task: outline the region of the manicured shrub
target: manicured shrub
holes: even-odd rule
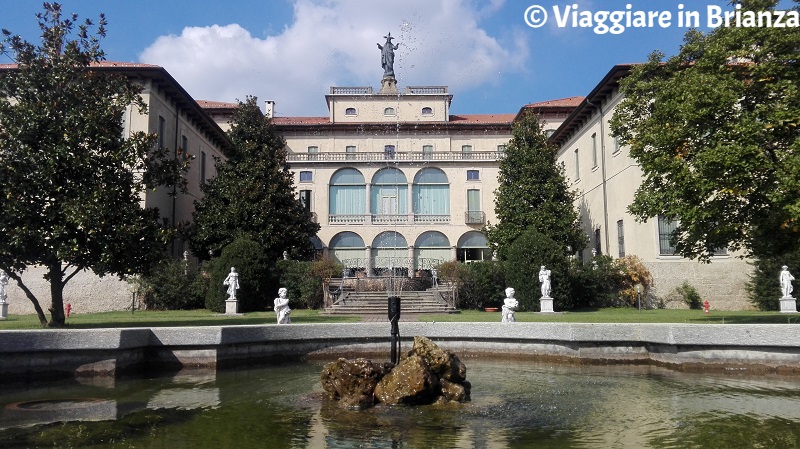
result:
[[[182,310],[203,308],[204,300],[202,285],[199,272],[193,264],[180,260],[169,259],[159,263],[146,275],[139,277],[133,282],[140,300],[148,310]]]
[[[554,309],[562,310],[575,308],[577,304],[569,282],[570,261],[566,253],[566,248],[549,237],[533,229],[529,229],[511,243],[506,251],[505,270],[506,283],[511,287],[515,288],[521,311],[540,311],[539,299],[542,295],[538,276],[541,266],[545,266],[551,273],[551,295],[554,299]]]
[[[747,285],[748,290],[751,303],[760,310],[778,310],[782,293],[779,281],[779,277],[782,265],[787,265],[794,276],[798,278],[798,272],[800,272],[800,252],[795,252],[782,255],[778,257],[762,258],[757,259],[753,262],[754,270]],[[796,280],[793,284],[797,292],[799,283]],[[797,296],[794,292],[792,296]]]
[[[317,309],[323,305],[323,285],[325,280],[333,276],[341,275],[342,265],[330,258],[324,258],[319,260],[311,261],[283,260],[278,261],[277,266],[280,276],[280,286],[287,288],[290,301],[290,307],[295,308]]]
[[[219,312],[225,311],[225,302],[227,298],[226,287],[222,283],[230,272],[231,267],[235,267],[239,275],[240,288],[237,292],[239,312],[260,311],[271,309],[274,299],[277,295],[278,289],[278,273],[275,260],[268,260],[260,246],[254,241],[246,237],[238,237],[231,243],[223,248],[220,256],[209,263],[209,286],[205,303],[207,309]]]
[[[506,280],[502,262],[497,261],[475,261],[464,265],[464,279],[458,297],[458,308],[482,310],[487,307],[501,307],[505,296]]]

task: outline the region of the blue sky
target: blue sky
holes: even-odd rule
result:
[[[684,11],[700,11],[701,25],[707,25],[707,7],[714,6],[730,9],[722,0],[626,0],[582,0],[554,2],[547,0],[415,0],[393,1],[355,0],[159,0],[117,1],[63,0],[63,11],[79,13],[81,20],[106,13],[108,33],[102,44],[108,60],[150,63],[164,66],[195,99],[231,102],[249,95],[276,101],[276,113],[280,116],[328,115],[324,97],[330,86],[379,86],[383,72],[377,45],[389,31],[400,46],[396,53],[395,69],[399,86],[447,85],[453,95],[452,114],[516,113],[523,104],[589,93],[614,64],[644,61],[654,49],[670,55],[677,53],[686,29],[676,24],[680,4]],[[673,17],[669,27],[629,28],[620,34],[598,34],[591,28],[558,27],[553,12],[577,5],[578,11],[625,10],[629,3],[631,11],[667,10]],[[33,41],[39,41],[35,14],[41,11],[42,1],[24,0],[0,2],[0,26]],[[524,14],[532,5],[541,5],[549,15],[548,22],[540,28],[529,27]],[[2,55],[1,63],[12,62]]]

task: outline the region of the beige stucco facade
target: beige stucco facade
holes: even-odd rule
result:
[[[745,260],[726,252],[712,258],[711,263],[707,264],[673,255],[659,230],[659,221],[657,217],[642,223],[636,221],[627,211],[642,180],[642,172],[634,160],[629,157],[628,148],[619,145],[612,135],[609,123],[617,106],[623,97],[618,88],[618,80],[628,75],[630,66],[614,66],[609,73],[575,110],[551,138],[559,147],[557,159],[564,167],[571,186],[579,193],[575,204],[579,209],[583,228],[590,240],[590,245],[580,256],[586,261],[591,259],[591,250],[617,258],[629,254],[638,256],[650,270],[654,279],[652,294],[654,299],[666,301],[668,307],[686,307],[683,303],[676,301],[675,288],[686,282],[695,287],[703,298],[709,301],[713,309],[734,310],[751,308],[745,287],[752,269]]]
[[[368,276],[390,267],[408,269],[409,275],[418,269],[429,269],[441,262],[453,260],[468,261],[490,259],[492,255],[481,229],[489,222],[498,222],[494,213],[494,193],[498,186],[499,161],[511,137],[511,126],[517,114],[452,115],[450,110],[451,96],[445,86],[406,87],[402,89],[384,87],[376,92],[370,87],[332,87],[326,96],[329,112],[328,117],[274,117],[273,122],[286,140],[289,161],[299,196],[313,213],[321,227],[317,244],[320,250],[352,268],[362,268]],[[553,131],[568,114],[569,108],[539,104],[537,110]],[[345,190],[355,193],[345,198]]]

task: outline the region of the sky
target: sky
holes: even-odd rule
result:
[[[109,61],[139,62],[163,66],[196,100],[234,102],[250,96],[275,101],[276,116],[327,116],[325,97],[331,86],[371,86],[378,91],[383,72],[378,44],[383,45],[389,32],[398,46],[394,67],[399,89],[409,86],[447,86],[452,95],[451,114],[516,113],[524,104],[588,94],[615,64],[642,62],[656,49],[668,55],[677,54],[687,28],[677,21],[688,12],[696,12],[701,30],[708,31],[713,8],[731,9],[724,0],[584,0],[562,1],[540,0],[226,0],[144,0],[130,1],[62,0],[63,12],[78,14],[80,20],[97,18],[103,12],[108,22],[107,35],[100,43]],[[34,43],[40,42],[36,14],[42,11],[42,0],[0,0],[0,26]],[[654,11],[670,14],[670,20],[662,24],[655,20],[652,27],[632,26],[615,35],[596,26],[599,12],[619,10],[633,17]],[[571,10],[593,20],[573,27]],[[0,55],[0,63],[14,62],[7,56]],[[542,9],[548,17],[542,26]]]

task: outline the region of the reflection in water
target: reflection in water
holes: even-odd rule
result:
[[[548,365],[536,362],[467,360],[468,378],[473,384],[472,403],[439,406],[405,407],[380,406],[360,411],[343,410],[323,397],[319,379],[322,363],[285,365],[223,372],[191,371],[169,378],[117,381],[114,388],[71,383],[51,384],[0,393],[0,448],[63,446],[102,448],[131,447],[200,448],[204,447],[271,448],[520,448],[535,447],[568,448],[800,447],[800,379],[773,375],[752,376],[680,373],[657,367]],[[74,407],[59,407],[33,418],[15,404],[48,399],[73,400]]]

